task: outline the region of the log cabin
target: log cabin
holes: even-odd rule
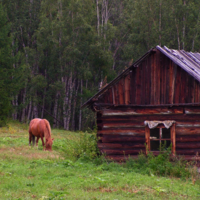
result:
[[[107,158],[117,161],[122,161],[129,158],[137,158],[140,152],[146,153],[151,152],[156,155],[160,153],[162,145],[166,148],[170,146],[173,155],[181,155],[187,160],[199,160],[198,154],[200,153],[200,53],[187,52],[183,50],[178,50],[170,49],[165,46],[163,47],[157,46],[151,49],[113,80],[81,106],[91,108],[96,114],[97,125],[98,147],[101,153],[105,154]]]

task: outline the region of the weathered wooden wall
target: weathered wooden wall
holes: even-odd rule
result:
[[[98,135],[99,139],[98,146],[102,153],[104,153],[110,158],[117,160],[122,160],[130,155],[132,157],[136,157],[141,151],[145,153],[145,129],[144,120],[175,120],[176,146],[176,153],[180,155],[185,155],[186,159],[191,160],[193,156],[200,152],[200,109],[198,104],[200,101],[200,83],[181,68],[175,64],[168,58],[158,50],[154,51],[137,65],[130,69],[129,73],[119,79],[119,81],[111,85],[98,99],[93,105],[97,111],[97,117]]]
[[[200,114],[199,116],[200,109],[193,109],[193,107],[169,108],[152,108],[150,113],[148,108],[144,109],[135,109],[131,108],[127,109],[121,108],[122,109],[117,108],[112,110],[105,110],[97,114],[98,136],[99,140],[98,142],[98,146],[102,153],[106,153],[107,157],[112,158],[115,160],[122,160],[130,156],[132,157],[136,157],[140,151],[145,152],[145,129],[144,120],[175,120],[176,144],[176,153],[179,155],[185,155],[186,160],[191,160],[195,156],[197,152],[200,153]]]

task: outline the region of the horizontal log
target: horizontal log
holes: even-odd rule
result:
[[[136,159],[139,157],[136,155],[127,155],[129,156],[125,155],[108,155],[110,156],[105,156],[105,158],[111,161],[122,162],[124,162],[130,159]]]
[[[180,136],[176,136],[176,142],[200,142],[200,136],[196,135],[192,134],[194,135],[182,136],[178,135]]]
[[[105,134],[116,135],[133,135],[131,136],[138,135],[145,135],[145,130],[144,128],[140,128],[126,129],[121,129],[123,128],[119,129],[105,130],[98,130],[97,133],[100,134],[107,135]]]
[[[198,142],[193,142],[187,143],[189,142],[185,143],[176,143],[176,149],[180,148],[183,149],[199,149],[200,147],[200,143]]]
[[[200,127],[176,127],[176,135],[192,135],[193,134],[200,135]]]
[[[139,154],[141,152],[145,153],[145,149],[128,150],[124,149],[125,150],[120,149],[122,150],[116,149],[103,149],[102,148],[101,153],[108,155],[132,155]]]
[[[100,139],[103,143],[118,142],[135,142],[135,141],[139,142],[143,144],[145,143],[145,138],[143,137],[139,137],[123,136],[119,137],[121,136],[116,136],[114,137],[100,137]]]
[[[122,116],[126,115],[124,116],[135,115],[142,115],[147,114],[145,115],[167,114],[173,114],[173,111],[168,109],[169,108],[136,108],[134,109],[124,109],[112,110],[114,109],[104,110],[102,112],[102,116]],[[180,114],[181,114],[184,112],[182,111]]]
[[[115,121],[112,117],[104,117],[106,118],[101,118],[101,120],[99,120],[97,118],[97,122],[98,124],[98,120],[100,125],[100,123],[106,124],[113,123],[132,123],[134,125],[139,125],[137,124],[144,125],[144,121],[140,119],[133,119],[129,120],[129,117],[127,118],[122,117],[122,118],[119,117],[118,119],[117,117]]]
[[[103,129],[118,128],[137,128],[139,127],[144,128],[145,126],[143,121],[141,122],[129,122],[123,121],[125,122],[120,122],[114,121],[116,122],[108,123],[98,123],[97,126]]]
[[[185,155],[181,157],[183,159],[189,161],[200,161],[200,156],[196,157],[198,156]]]
[[[200,103],[181,103],[165,104],[153,104],[155,105],[151,104],[120,104],[104,103],[95,103],[92,105],[99,106],[106,108],[109,106],[111,108],[111,106],[113,106],[112,108],[114,109],[118,108],[116,109],[126,109],[143,108],[166,108],[166,107],[170,109],[180,109],[185,107],[190,108],[194,108],[200,106]],[[94,100],[97,101],[97,99]]]
[[[100,123],[97,125],[99,130],[110,129],[121,129],[119,128],[123,129],[128,128],[126,129],[131,128],[131,129],[138,128],[145,128],[144,121],[139,121],[135,122],[131,121],[132,122],[126,122],[129,120],[124,120],[124,122],[121,122],[121,119],[120,122],[114,121],[116,122],[109,123],[103,122],[105,123]],[[185,128],[193,128],[191,129],[199,128],[200,130],[200,121],[194,122],[196,121],[181,122],[177,122],[176,120],[176,128],[179,128],[176,130],[181,130]]]
[[[185,113],[188,114],[200,114],[200,108],[198,107],[194,107],[192,108],[185,108]]]
[[[200,120],[198,121],[176,121],[176,127],[185,127],[183,128],[192,127],[200,127]]]
[[[103,120],[97,120],[97,126],[104,128],[109,128],[118,126],[122,126],[139,127],[144,127],[144,119],[132,119],[120,118],[117,120],[112,119],[114,118],[108,118],[110,119],[105,118],[105,120],[103,117]],[[175,124],[176,122],[176,127],[200,127],[200,120],[190,119],[176,119]],[[99,121],[101,122],[98,122]]]
[[[145,145],[143,144],[138,143],[132,144],[134,143],[127,143],[129,144],[125,143],[98,143],[98,147],[101,149],[107,149],[111,148],[110,149],[114,148],[119,149],[124,149],[129,148],[130,150],[130,148],[134,149],[141,148],[145,148]]]
[[[125,120],[136,121],[141,120],[139,121],[152,120],[173,120],[190,121],[200,121],[200,115],[190,114],[192,115],[180,114],[175,114],[163,115],[160,114],[156,115],[139,115],[131,116],[126,115],[120,116],[106,116],[98,117],[98,120],[102,120],[102,122],[108,121],[112,121]]]
[[[176,149],[176,154],[179,155],[193,155],[194,156],[198,153],[199,156],[200,154],[200,149]]]

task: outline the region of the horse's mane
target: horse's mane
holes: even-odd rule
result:
[[[43,119],[45,123],[46,127],[46,128],[45,132],[44,130],[45,138],[49,139],[47,138],[51,138],[51,128],[49,122],[45,119]]]

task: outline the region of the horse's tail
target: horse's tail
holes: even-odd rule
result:
[[[35,146],[35,136],[33,135],[32,134],[31,138],[33,146]]]

